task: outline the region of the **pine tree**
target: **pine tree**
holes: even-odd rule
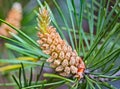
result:
[[[39,89],[39,88],[44,89],[48,88],[53,89],[57,89],[64,84],[69,89],[115,89],[120,88],[111,83],[120,81],[120,76],[119,71],[120,67],[118,64],[120,57],[120,25],[119,21],[120,13],[119,7],[120,0],[115,0],[114,2],[111,0],[101,0],[99,1],[95,0],[91,0],[91,3],[84,0],[74,1],[76,0],[67,0],[61,3],[55,0],[46,1],[42,3],[38,0],[37,0],[39,7],[37,7],[37,13],[37,17],[36,25],[38,22],[37,30],[34,29],[34,33],[36,31],[35,38],[36,39],[32,39],[24,30],[20,30],[15,27],[10,23],[0,19],[1,22],[4,23],[16,31],[18,34],[13,33],[15,32],[10,32],[13,38],[9,38],[4,36],[0,36],[0,38],[6,40],[5,46],[11,50],[11,55],[14,55],[15,51],[17,55],[14,56],[14,58],[9,58],[9,60],[5,59],[0,59],[0,63],[7,64],[7,66],[0,67],[0,71],[6,73],[10,73],[12,69],[14,74],[16,69],[19,69],[18,73],[18,79],[16,74],[12,75],[13,78],[19,89],[30,89],[34,88]],[[88,24],[88,31],[85,31],[84,24],[84,20],[86,20]],[[44,72],[45,68],[55,69],[50,73]],[[58,12],[57,16],[56,16],[52,7],[49,5],[56,7],[55,12]],[[35,67],[40,67],[39,74]],[[68,39],[64,33],[66,31]],[[13,86],[17,86],[13,83],[12,84]],[[32,78],[35,76],[36,80]],[[41,10],[38,12],[38,8]],[[29,67],[32,67],[29,71]],[[39,78],[43,76],[43,79]],[[8,82],[7,85],[5,86],[9,86]],[[29,77],[27,76],[29,72]],[[23,17],[24,19],[24,14]],[[23,22],[24,23],[25,19]]]

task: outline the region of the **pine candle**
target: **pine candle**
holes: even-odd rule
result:
[[[70,46],[63,40],[62,39],[58,33],[57,31],[56,33],[56,28],[55,28],[52,26],[50,26],[50,16],[48,11],[44,8],[45,9],[41,9],[38,17],[38,28],[40,32],[39,31],[38,36],[40,39],[39,38],[38,42],[40,45],[40,47],[44,53],[50,55],[50,58],[47,59],[47,62],[49,62],[51,67],[55,69],[55,70],[59,75],[67,77],[72,76],[76,77],[80,79],[83,77],[84,69],[85,69],[85,65],[82,59],[78,56],[76,51],[74,50],[72,50],[71,46]]]
[[[7,16],[5,20],[7,22],[10,24],[11,24],[17,28],[19,29],[21,25],[22,15],[22,9],[21,4],[16,2],[17,3],[14,3],[10,11],[9,11]],[[17,32],[7,25],[3,23],[2,22],[0,29],[0,35],[2,35],[7,37],[11,37],[12,36],[8,33],[11,32],[17,34]]]

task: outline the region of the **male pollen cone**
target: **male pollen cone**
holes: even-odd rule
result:
[[[76,51],[74,50],[72,50],[71,46],[70,46],[63,40],[62,39],[58,33],[57,31],[56,33],[56,28],[55,28],[52,26],[50,26],[50,16],[48,11],[44,8],[42,10],[41,8],[38,18],[38,28],[40,32],[38,32],[38,37],[41,38],[37,41],[40,45],[40,47],[44,53],[50,55],[50,56],[47,60],[47,62],[49,62],[51,67],[55,69],[55,70],[59,75],[67,77],[71,76],[76,77],[79,79],[80,79],[84,76],[83,75],[85,69],[85,65],[82,59],[78,56]]]
[[[7,16],[5,20],[7,22],[10,24],[11,24],[15,27],[19,29],[21,24],[20,25],[22,18],[22,9],[21,4],[16,2],[17,3],[14,3],[10,11],[9,11]],[[0,29],[0,35],[2,35],[7,37],[11,37],[12,36],[8,33],[11,32],[17,34],[17,32],[10,27],[4,23],[2,23]]]

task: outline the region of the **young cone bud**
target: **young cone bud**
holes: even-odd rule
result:
[[[14,3],[11,9],[8,13],[6,20],[5,18],[6,22],[9,22],[7,23],[11,24],[15,27],[19,29],[21,25],[20,22],[21,24],[22,16],[22,9],[21,4],[16,2],[17,3]],[[17,34],[17,32],[7,25],[3,23],[2,22],[0,29],[0,35],[7,36],[5,37],[10,37],[12,36],[8,33],[11,32]]]
[[[61,39],[60,35],[57,33],[55,28],[51,26],[50,25],[50,19],[47,18],[50,18],[48,11],[44,8],[45,9],[40,10],[39,18],[40,18],[38,22],[40,22],[37,24],[41,25],[39,27],[40,32],[38,33],[38,37],[41,39],[37,41],[40,45],[42,50],[43,50],[44,53],[46,53],[46,49],[50,51],[49,52],[50,58],[46,60],[48,61],[46,62],[49,62],[51,67],[56,69],[54,70],[59,73],[62,76],[70,77],[68,76],[72,75],[74,77],[78,77],[79,79],[83,77],[83,75],[85,67],[83,60],[78,56],[75,50],[73,51],[71,47],[71,46],[68,45],[65,41]]]

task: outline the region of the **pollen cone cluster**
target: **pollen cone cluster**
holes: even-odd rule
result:
[[[85,67],[83,60],[78,56],[75,50],[72,50],[71,46],[68,45],[65,41],[61,39],[60,35],[56,32],[56,29],[52,26],[50,26],[50,17],[48,11],[44,8],[45,9],[41,9],[38,17],[38,28],[40,31],[38,34],[38,35],[40,39],[41,40],[38,40],[39,45],[40,43],[40,47],[44,53],[50,55],[50,58],[47,59],[47,62],[49,62],[51,67],[55,69],[55,70],[59,75],[67,77],[72,76],[76,77],[80,79],[84,76],[83,75]]]
[[[16,2],[17,3],[14,3],[10,11],[9,11],[7,16],[5,20],[7,22],[10,24],[11,24],[15,27],[19,29],[20,28],[20,24],[22,19],[22,9],[21,4]],[[17,32],[10,27],[3,23],[2,22],[0,29],[0,35],[7,36],[5,37],[10,37],[12,36],[8,33],[11,32],[17,34]]]

